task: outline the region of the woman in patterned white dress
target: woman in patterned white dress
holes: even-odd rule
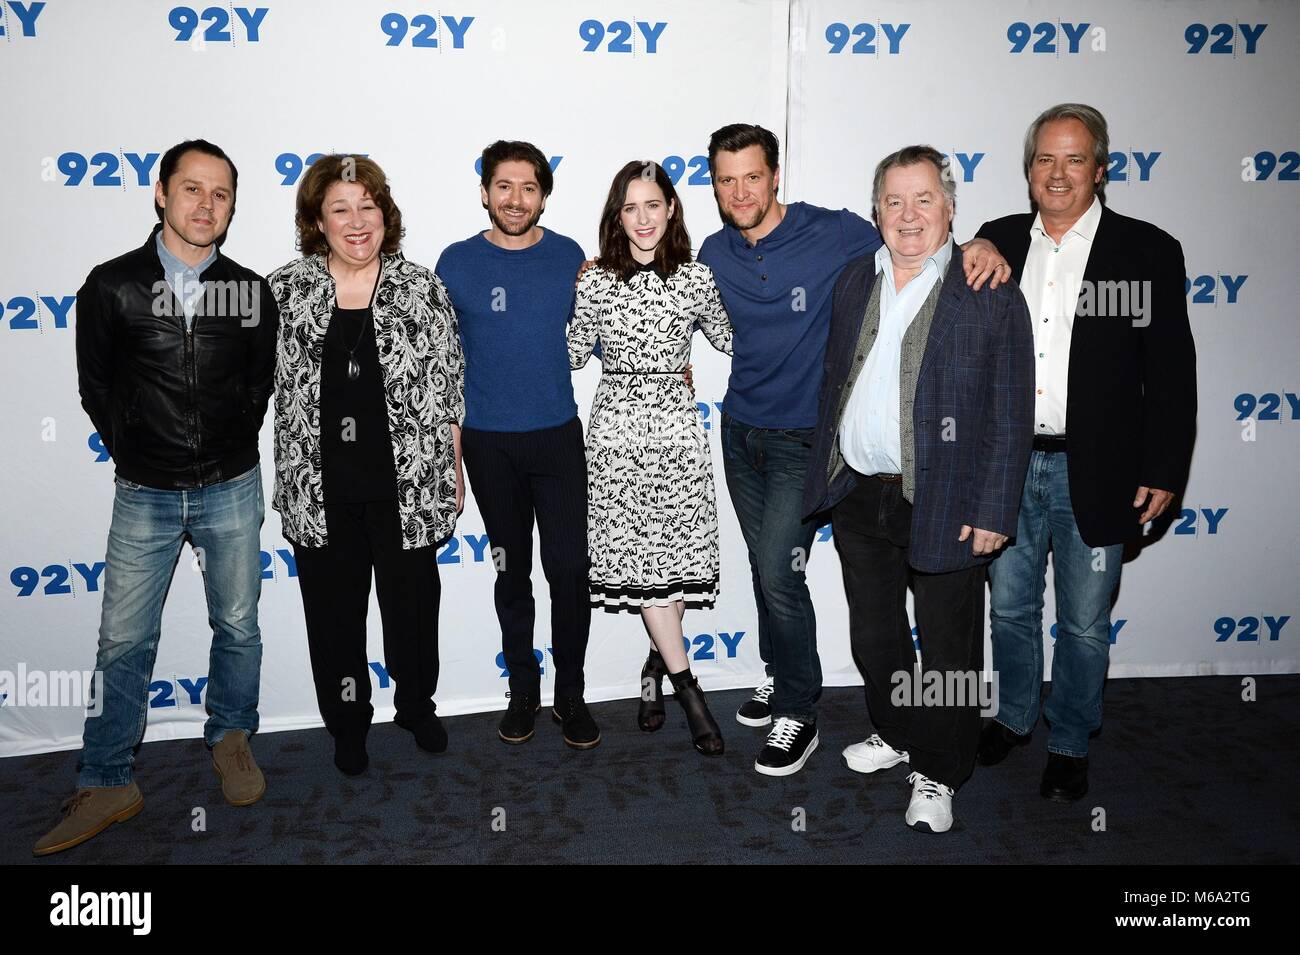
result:
[[[695,328],[700,327],[714,347],[730,355],[732,330],[709,268],[691,259],[690,243],[676,191],[664,170],[656,163],[635,161],[624,166],[612,183],[600,223],[600,260],[580,278],[569,336],[571,366],[582,368],[599,340],[603,372],[592,406],[587,434],[588,512],[592,606],[640,614],[653,644],[643,670],[639,725],[646,732],[658,730],[665,721],[662,680],[667,675],[687,715],[696,750],[706,755],[722,755],[724,743],[697,681],[690,671],[681,628],[684,609],[713,607],[717,592],[719,559],[716,504],[709,446],[690,387],[683,377]]]

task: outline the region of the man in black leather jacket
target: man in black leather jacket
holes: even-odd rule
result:
[[[42,856],[69,848],[140,812],[144,801],[132,777],[133,750],[142,738],[164,600],[184,542],[190,541],[203,574],[213,632],[205,702],[209,714],[204,733],[227,801],[246,806],[261,798],[266,786],[247,742],[258,726],[261,642],[256,613],[261,581],[259,534],[264,507],[257,440],[272,388],[278,320],[277,304],[263,278],[223,256],[218,249],[235,208],[236,168],[220,148],[201,139],[178,144],[163,156],[154,199],[160,223],[142,247],[94,268],[77,295],[76,350],[81,401],[116,465],[114,506],[108,544],[94,696],[85,725],[77,789],[58,825],[34,846]]]

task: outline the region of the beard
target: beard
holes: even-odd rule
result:
[[[495,228],[506,235],[516,236],[528,233],[538,222],[543,210],[539,208],[531,218],[525,220],[516,226],[498,216],[496,207],[488,206],[490,220]]]
[[[718,206],[719,215],[725,223],[739,230],[751,229],[764,219],[771,206],[772,198],[769,198],[766,204],[760,204],[743,219],[738,219],[730,213],[719,201]]]

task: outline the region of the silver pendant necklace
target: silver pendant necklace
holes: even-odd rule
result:
[[[377,272],[375,282],[370,299],[370,319],[368,323],[363,316],[361,329],[353,346],[348,351],[347,378],[353,382],[360,377],[360,366],[355,356],[356,351],[363,341],[368,327],[374,324],[373,312],[374,302],[377,292],[378,284],[382,271],[382,262]],[[338,308],[337,299],[336,295],[336,308]]]

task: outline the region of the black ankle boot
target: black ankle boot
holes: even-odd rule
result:
[[[643,732],[654,732],[662,727],[666,719],[665,707],[662,690],[662,678],[668,674],[664,660],[657,650],[652,648],[641,672],[640,695],[640,703],[638,709],[638,725]]]
[[[721,756],[724,751],[724,744],[718,725],[711,715],[704,695],[695,678],[688,669],[677,674],[669,674],[676,697],[681,703],[685,711],[695,747],[701,754],[709,756]]]

